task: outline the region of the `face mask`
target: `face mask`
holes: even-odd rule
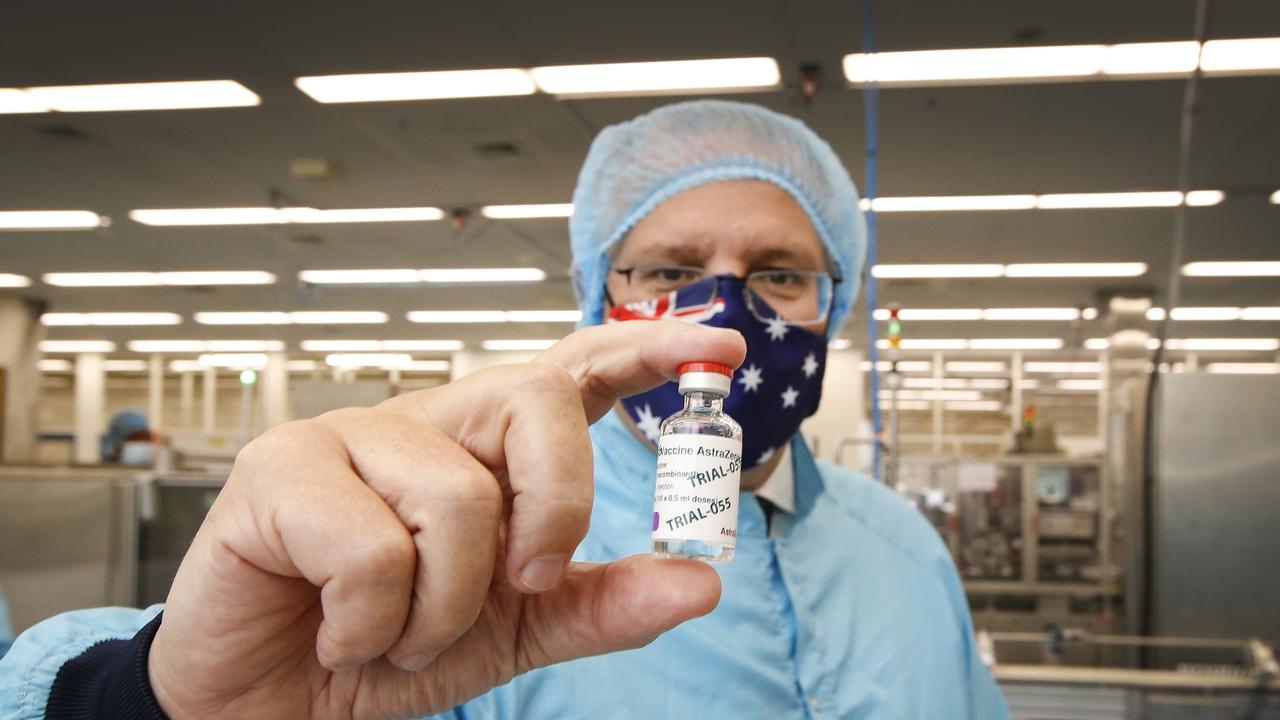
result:
[[[803,328],[785,324],[770,307],[756,298],[756,313],[773,320],[762,321],[746,306],[744,279],[732,276],[719,276],[705,279],[656,299],[611,308],[606,322],[671,319],[740,331],[747,343],[747,358],[735,372],[732,392],[724,401],[724,410],[743,427],[744,444],[743,467],[747,469],[768,461],[799,429],[802,421],[818,409],[827,349],[827,337]],[[623,407],[650,441],[657,443],[661,421],[685,405],[675,382],[667,384],[622,400]]]
[[[144,467],[149,467],[153,464],[155,457],[155,448],[153,443],[145,441],[127,441],[121,445],[120,463],[127,466]]]

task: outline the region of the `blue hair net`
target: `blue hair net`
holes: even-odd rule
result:
[[[769,181],[790,194],[807,214],[842,280],[836,287],[828,332],[833,337],[846,319],[857,294],[866,251],[866,229],[855,185],[832,148],[799,120],[751,104],[718,100],[697,100],[664,106],[623,123],[605,128],[594,140],[580,173],[573,199],[574,213],[570,222],[574,288],[583,313],[582,326],[601,324],[604,313],[604,286],[610,266],[609,250],[657,206],[682,191],[716,181],[750,179]]]

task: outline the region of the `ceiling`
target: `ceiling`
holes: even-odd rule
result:
[[[335,208],[428,205],[450,208],[505,203],[567,202],[590,141],[598,129],[672,100],[668,97],[557,100],[549,96],[336,105],[317,104],[292,86],[298,75],[766,55],[777,58],[789,89],[733,96],[799,116],[833,144],[860,185],[863,178],[863,97],[843,83],[839,59],[860,47],[859,3],[810,0],[615,3],[593,2],[350,2],[182,3],[148,1],[127,3],[27,3],[6,9],[5,40],[0,46],[0,87],[225,78],[239,81],[263,97],[260,107],[185,111],[0,115],[0,209],[91,209],[114,220],[99,231],[0,232],[0,270],[38,278],[21,293],[47,302],[52,312],[173,310],[187,317],[178,328],[48,328],[50,339],[282,338],[292,344],[311,338],[420,338],[555,337],[568,329],[562,325],[413,325],[403,318],[410,309],[572,308],[564,219],[493,221],[476,216],[458,233],[446,222],[186,228],[147,227],[127,220],[129,209],[287,204]],[[1182,80],[1143,80],[882,90],[879,193],[886,196],[1091,192],[1174,188]],[[913,308],[1095,306],[1101,291],[1141,285],[1163,298],[1174,212],[1172,208],[883,214],[879,217],[880,263],[1144,261],[1149,274],[1132,280],[946,280],[882,282],[881,299]],[[1280,259],[1280,208],[1266,199],[1280,184],[1280,76],[1204,79],[1192,167],[1193,187],[1226,190],[1222,205],[1190,209],[1187,260]],[[923,2],[879,4],[877,42],[881,50],[1173,40],[1190,38],[1192,1],[1147,0]],[[538,265],[551,275],[545,284],[492,288],[317,288],[298,285],[297,270],[314,268],[511,266]],[[265,287],[75,289],[44,286],[37,280],[46,271],[266,269],[281,281]],[[392,323],[372,326],[209,327],[191,322],[194,311],[384,309]],[[1066,322],[912,323],[906,333],[916,337],[1064,337],[1070,342],[1106,334],[1101,319],[1073,328]],[[1237,279],[1188,278],[1180,305],[1280,305],[1280,279]],[[1264,0],[1218,0],[1211,21],[1211,37],[1280,36],[1280,3]],[[1179,323],[1180,336],[1277,337],[1280,322]],[[290,177],[290,160],[328,158],[343,171],[337,179],[307,182]],[[798,67],[808,61],[822,64],[823,85],[811,106],[797,98]],[[495,157],[479,149],[493,143],[513,143],[516,155]]]

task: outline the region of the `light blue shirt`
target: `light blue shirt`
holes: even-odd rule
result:
[[[769,539],[760,505],[747,493],[741,497],[736,557],[721,569],[723,598],[708,616],[683,624],[642,649],[575,661],[533,671],[440,716],[460,720],[499,718],[714,718],[1003,719],[1009,716],[996,685],[977,655],[966,600],[951,560],[935,531],[912,506],[874,481],[837,466],[817,462],[799,438],[791,446],[796,498],[795,509]],[[649,551],[655,456],[611,414],[592,428],[596,467],[596,497],[590,532],[576,555],[580,560],[601,561]],[[62,664],[102,639],[131,637],[161,609],[155,606],[144,611],[109,608],[68,613],[43,622],[23,633],[0,664],[0,718],[42,718],[52,682]]]
[[[496,718],[713,718],[1008,719],[1003,698],[976,650],[966,598],[951,559],[936,532],[914,507],[875,481],[838,466],[817,462],[799,437],[791,445],[795,494],[795,515],[775,515],[775,538],[769,539],[762,509],[749,493],[742,494],[734,562],[721,567],[723,597],[713,613],[675,628],[645,648],[570,662],[530,672],[444,715],[465,720]],[[595,450],[596,496],[590,532],[576,554],[579,560],[603,561],[649,551],[656,456],[611,414],[591,428]]]
[[[13,641],[12,628],[7,605],[2,585],[0,587],[0,658],[3,658]]]

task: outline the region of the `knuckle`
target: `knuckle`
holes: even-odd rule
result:
[[[362,575],[377,578],[393,578],[407,575],[412,573],[417,560],[416,548],[407,531],[401,527],[392,532],[383,533],[380,537],[370,540],[353,551],[349,557],[349,561]]]
[[[525,391],[540,392],[562,396],[576,396],[578,392],[578,386],[576,380],[565,370],[556,364],[541,362],[528,363],[524,370],[524,377],[521,386]]]

